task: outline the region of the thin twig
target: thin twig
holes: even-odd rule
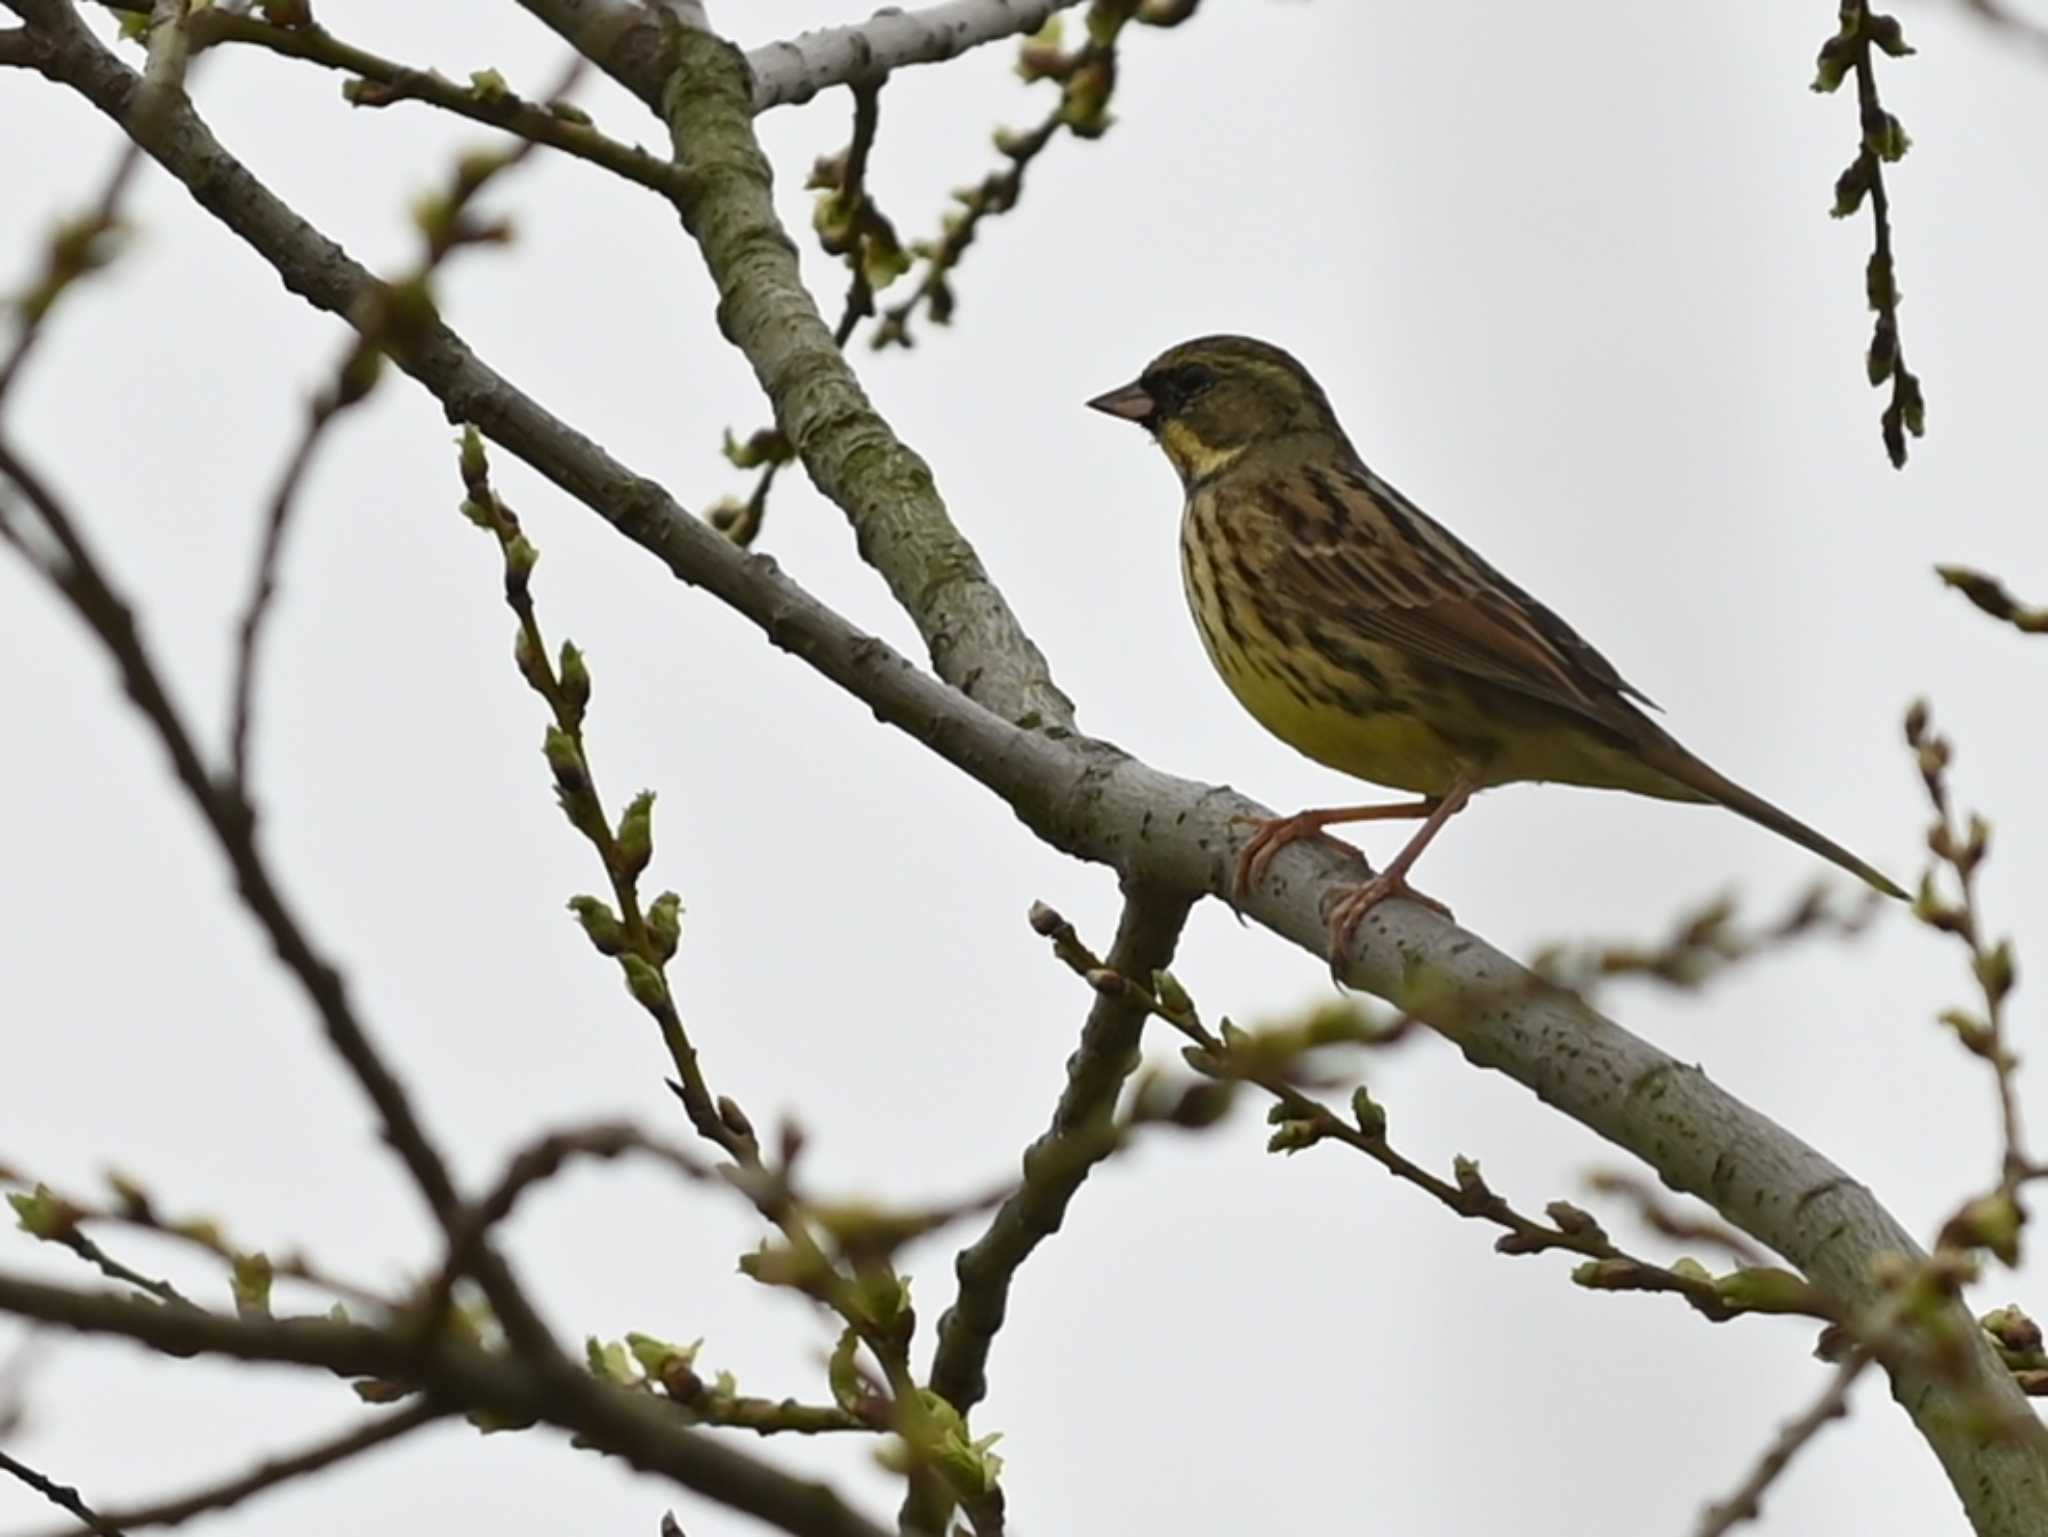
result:
[[[1921,381],[1906,365],[1898,321],[1899,291],[1892,245],[1889,195],[1883,167],[1904,157],[1911,142],[1897,118],[1882,108],[1878,93],[1874,58],[1877,51],[1896,59],[1912,54],[1896,18],[1871,12],[1868,0],[1841,0],[1839,30],[1820,49],[1813,89],[1832,93],[1851,72],[1856,80],[1860,131],[1858,153],[1837,179],[1832,214],[1838,218],[1850,217],[1868,198],[1873,221],[1873,252],[1866,266],[1866,300],[1877,316],[1866,358],[1866,373],[1873,388],[1891,381],[1892,396],[1881,416],[1881,432],[1893,467],[1903,468],[1907,459],[1906,438],[1924,436],[1924,402]]]
[[[72,1513],[86,1528],[102,1537],[124,1537],[120,1527],[110,1519],[95,1512],[75,1487],[59,1484],[38,1470],[0,1450],[0,1469],[42,1495],[50,1502]],[[75,1537],[76,1527],[66,1527],[61,1537]]]
[[[2026,634],[2048,634],[2048,606],[2033,606],[2021,603],[1996,578],[1969,568],[1953,565],[1939,565],[1935,569],[1944,584],[1960,593],[1980,610]]]
[[[1289,1082],[1292,1060],[1277,1060],[1273,1046],[1226,1023],[1221,1034],[1210,1032],[1181,986],[1162,970],[1149,985],[1099,961],[1062,916],[1040,903],[1032,911],[1033,929],[1051,941],[1056,955],[1103,996],[1134,1001],[1194,1043],[1186,1058],[1197,1071],[1222,1080],[1250,1082],[1273,1097],[1271,1150],[1292,1153],[1331,1139],[1363,1153],[1395,1177],[1424,1191],[1462,1218],[1487,1222],[1504,1229],[1494,1248],[1504,1254],[1532,1254],[1556,1249],[1579,1254],[1590,1262],[1574,1270],[1573,1282],[1593,1290],[1666,1292],[1680,1296],[1710,1321],[1720,1322],[1750,1312],[1797,1313],[1835,1322],[1840,1311],[1804,1279],[1775,1267],[1744,1268],[1717,1279],[1695,1264],[1662,1267],[1621,1250],[1591,1215],[1563,1200],[1548,1203],[1548,1224],[1523,1215],[1489,1186],[1476,1161],[1459,1156],[1448,1181],[1396,1151],[1388,1140],[1386,1113],[1363,1088],[1352,1097],[1352,1119],[1342,1117]],[[1278,1041],[1291,1058],[1299,1041],[1290,1033]]]
[[[264,1458],[248,1471],[200,1488],[187,1495],[108,1513],[99,1518],[108,1525],[129,1531],[178,1525],[194,1518],[226,1510],[266,1490],[310,1476],[399,1439],[445,1416],[448,1411],[430,1398],[378,1414],[371,1422],[325,1438],[293,1454]],[[58,1529],[37,1537],[74,1537],[69,1529]]]
[[[143,157],[140,145],[132,140],[123,146],[92,208],[82,217],[61,223],[49,237],[42,271],[17,303],[22,316],[21,329],[0,367],[0,403],[4,401],[43,332],[44,322],[65,290],[108,260],[110,240],[118,228],[119,205]]]
[[[358,320],[356,333],[328,380],[309,402],[301,431],[268,504],[254,572],[240,621],[232,684],[228,771],[235,796],[253,807],[249,776],[257,668],[266,620],[274,609],[281,563],[299,492],[321,439],[339,415],[365,398],[378,381],[380,356],[387,346],[404,345],[407,329],[417,326],[422,310],[431,311],[431,283],[441,267],[458,249],[505,240],[506,226],[471,219],[468,209],[492,181],[521,162],[536,146],[528,139],[498,157],[466,156],[458,163],[447,190],[417,217],[426,249],[408,275],[377,290],[376,302]],[[565,98],[585,68],[581,55],[573,55],[554,96]]]
[[[195,15],[189,25],[198,48],[232,43],[255,47],[359,77],[344,90],[348,102],[361,108],[380,108],[410,101],[429,105],[585,161],[671,199],[679,195],[685,173],[673,163],[601,133],[581,110],[567,103],[560,88],[538,102],[513,93],[493,71],[476,71],[464,87],[434,71],[418,69],[343,42],[321,26],[285,27],[216,6]]]
[[[444,1159],[401,1085],[357,1016],[340,973],[321,955],[284,897],[254,839],[252,815],[234,787],[212,774],[137,629],[132,609],[108,578],[67,508],[45,480],[0,436],[0,476],[12,482],[37,516],[57,551],[41,571],[100,642],[120,674],[126,691],[168,754],[175,777],[208,825],[234,874],[244,905],[265,931],[277,954],[316,1010],[330,1042],[381,1117],[386,1142],[396,1151],[446,1234],[452,1237],[459,1227],[463,1204]],[[551,1338],[502,1261],[488,1251],[479,1265],[480,1279],[513,1336],[534,1349],[552,1348]]]
[[[501,1424],[556,1424],[642,1471],[665,1477],[798,1537],[885,1537],[884,1528],[860,1515],[827,1486],[782,1472],[771,1464],[681,1423],[672,1407],[604,1382],[573,1363],[481,1349],[446,1337],[422,1341],[409,1331],[331,1319],[238,1317],[53,1286],[0,1272],[0,1312],[90,1334],[133,1339],[169,1356],[204,1354],[238,1360],[293,1363],[353,1378],[386,1378],[418,1384],[451,1412],[480,1411]]]
[[[34,1182],[31,1195],[8,1197],[20,1217],[20,1226],[34,1237],[69,1248],[107,1275],[173,1304],[196,1305],[168,1282],[141,1274],[105,1253],[83,1230],[87,1225],[112,1225],[156,1236],[200,1251],[235,1268],[261,1252],[235,1245],[210,1218],[169,1219],[158,1210],[155,1199],[127,1176],[109,1176],[119,1201],[115,1207],[97,1206],[51,1189],[46,1182]],[[300,1252],[264,1261],[275,1276],[303,1282],[356,1305],[386,1313],[396,1310],[393,1300],[322,1270]]]
[[[874,348],[913,345],[910,322],[921,307],[935,325],[949,324],[956,306],[951,277],[989,218],[1011,212],[1022,196],[1028,169],[1063,130],[1082,140],[1099,138],[1111,124],[1110,107],[1117,81],[1119,37],[1129,23],[1169,29],[1194,15],[1196,0],[1135,5],[1128,0],[1095,0],[1085,22],[1086,40],[1072,51],[1063,51],[1057,43],[1056,22],[1042,36],[1027,40],[1020,51],[1019,70],[1029,82],[1048,78],[1060,87],[1060,99],[1036,126],[1021,133],[998,129],[994,141],[1005,165],[954,196],[961,207],[945,215],[939,236],[915,247],[924,262],[910,296],[886,309],[869,338]]]
[[[1711,1505],[1703,1512],[1694,1537],[1721,1537],[1739,1524],[1760,1518],[1762,1496],[1796,1456],[1829,1422],[1847,1415],[1849,1391],[1874,1358],[1868,1350],[1853,1350],[1836,1368],[1824,1390],[1808,1409],[1784,1425],[1738,1488],[1725,1499]]]
[[[1676,1241],[1714,1245],[1730,1254],[1739,1266],[1754,1267],[1769,1265],[1768,1257],[1744,1235],[1717,1221],[1693,1216],[1673,1208],[1647,1180],[1617,1170],[1597,1171],[1589,1177],[1589,1186],[1598,1194],[1623,1197],[1634,1205],[1638,1218],[1659,1235]]]
[[[624,1123],[600,1123],[548,1133],[516,1152],[487,1193],[469,1208],[462,1227],[451,1241],[441,1269],[424,1294],[420,1309],[427,1333],[436,1330],[458,1280],[466,1273],[486,1235],[509,1215],[523,1195],[535,1185],[555,1176],[575,1157],[608,1161],[632,1152],[647,1154],[690,1180],[710,1180],[713,1172],[683,1149],[651,1137]]]

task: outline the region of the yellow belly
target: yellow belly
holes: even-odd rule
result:
[[[1344,773],[1382,785],[1431,795],[1444,792],[1473,754],[1413,713],[1374,705],[1358,696],[1355,681],[1332,676],[1332,694],[1341,700],[1348,685],[1353,702],[1338,703],[1329,698],[1305,695],[1287,674],[1261,670],[1243,655],[1225,655],[1212,647],[1210,656],[1235,697],[1266,729],[1308,757]]]

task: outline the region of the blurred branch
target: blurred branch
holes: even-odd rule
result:
[[[1109,109],[1117,82],[1119,35],[1130,22],[1170,28],[1191,17],[1198,2],[1166,5],[1128,0],[1093,0],[1086,19],[1084,43],[1071,51],[1062,49],[1056,19],[1020,48],[1018,71],[1026,81],[1051,80],[1060,87],[1059,101],[1035,127],[1022,132],[998,129],[993,142],[1006,163],[974,186],[955,193],[960,209],[946,214],[938,237],[912,247],[923,263],[911,295],[886,309],[870,339],[875,348],[912,345],[909,322],[922,307],[934,324],[949,324],[956,305],[950,278],[988,218],[1011,212],[1021,197],[1028,168],[1062,131],[1090,141],[1104,135],[1112,121]]]
[[[128,1338],[173,1356],[207,1355],[309,1366],[353,1378],[381,1378],[417,1384],[448,1412],[482,1413],[497,1423],[516,1425],[544,1422],[562,1427],[643,1472],[662,1476],[798,1537],[888,1537],[885,1529],[861,1517],[827,1487],[782,1473],[767,1463],[679,1423],[673,1411],[647,1397],[605,1383],[570,1363],[493,1354],[450,1339],[329,1319],[236,1317],[57,1287],[0,1273],[0,1311],[89,1334]]]
[[[584,111],[565,101],[560,87],[539,103],[516,95],[494,69],[474,70],[465,87],[434,71],[415,68],[346,43],[315,23],[277,23],[216,5],[195,13],[187,24],[196,50],[230,43],[249,46],[356,76],[344,86],[344,98],[359,108],[380,108],[410,101],[426,104],[586,161],[671,199],[678,195],[683,175],[671,162],[602,134]]]
[[[1854,1350],[1836,1368],[1825,1389],[1808,1409],[1786,1424],[1736,1490],[1725,1500],[1708,1506],[1695,1530],[1695,1537],[1722,1537],[1737,1525],[1761,1518],[1761,1497],[1795,1457],[1829,1422],[1847,1416],[1849,1391],[1873,1359],[1868,1351]]]
[[[1934,863],[1923,875],[1913,914],[1932,929],[1953,935],[1966,951],[1982,1005],[1980,1013],[1950,1009],[1941,1018],[1967,1050],[1989,1064],[1995,1081],[2001,1133],[2001,1171],[1995,1198],[2013,1208],[2000,1225],[2010,1224],[2014,1232],[2005,1242],[1988,1244],[2008,1263],[2017,1263],[2018,1186],[2037,1172],[2024,1147],[2015,1077],[2018,1061],[2009,1044],[2008,1003],[2018,975],[2011,939],[1992,940],[1986,935],[1977,876],[1989,853],[1991,829],[1983,817],[1972,812],[1966,825],[1958,821],[1948,786],[1948,770],[1954,751],[1948,739],[1932,731],[1926,701],[1917,701],[1906,715],[1905,732],[1935,817],[1925,838]],[[1936,872],[1944,868],[1951,874],[1955,895],[1951,899],[1940,891]]]
[[[1996,578],[1961,566],[1943,565],[1936,567],[1937,574],[1946,585],[1959,592],[1980,610],[2011,625],[2023,633],[2034,634],[2048,633],[2048,607],[2034,607],[2020,604]]]
[[[420,1307],[427,1333],[433,1332],[459,1278],[466,1272],[485,1236],[507,1218],[528,1189],[556,1176],[573,1159],[615,1160],[629,1153],[644,1154],[692,1180],[710,1180],[713,1172],[679,1147],[651,1137],[624,1123],[600,1123],[544,1134],[515,1154],[485,1195],[471,1207]]]
[[[1648,946],[1635,942],[1545,945],[1529,961],[1530,972],[1550,983],[1583,995],[1616,978],[1639,977],[1682,990],[1699,988],[1732,967],[1816,936],[1855,937],[1885,908],[1878,892],[1859,890],[1838,908],[1825,884],[1816,884],[1796,899],[1780,918],[1750,929],[1738,927],[1736,903],[1723,896],[1679,915],[1666,939]]]
[[[2019,12],[2001,0],[1957,0],[1961,7],[1986,24],[2044,53],[2048,53],[2048,27]]]
[[[7,1197],[22,1230],[37,1239],[71,1249],[111,1278],[127,1283],[167,1303],[196,1306],[167,1281],[144,1276],[106,1254],[84,1231],[89,1225],[116,1226],[198,1250],[227,1266],[238,1289],[254,1267],[265,1275],[300,1281],[351,1302],[385,1312],[395,1308],[392,1300],[323,1270],[300,1252],[277,1257],[233,1243],[212,1217],[165,1217],[153,1196],[128,1175],[108,1174],[117,1204],[103,1207],[52,1189],[47,1183],[14,1177],[14,1181],[28,1187],[26,1193]]]
[[[55,1196],[46,1186],[38,1184],[29,1193],[8,1196],[8,1202],[17,1215],[17,1225],[33,1238],[65,1248],[109,1278],[126,1284],[169,1305],[191,1305],[169,1280],[148,1276],[111,1256],[83,1230],[81,1224],[94,1215],[78,1205]]]
[[[104,1514],[91,1524],[96,1532],[112,1528],[128,1531],[181,1524],[194,1518],[226,1510],[266,1490],[313,1475],[403,1437],[443,1417],[446,1411],[429,1400],[377,1415],[368,1423],[319,1441],[294,1454],[265,1458],[246,1472],[201,1488],[188,1495]],[[71,1537],[75,1529],[67,1528],[45,1533],[41,1537]]]
[[[989,788],[1049,845],[1166,889],[1219,892],[1236,842],[1233,818],[1271,814],[1234,792],[1160,772],[1104,742],[1061,731],[1019,729],[848,623],[760,557],[747,554],[488,368],[450,329],[436,322],[397,363],[431,390],[454,419],[471,421],[676,573],[751,619],[771,643],[797,656],[898,728]],[[1506,1072],[1603,1138],[1643,1158],[1671,1187],[1694,1193],[1801,1270],[1841,1309],[1856,1309],[1878,1294],[1871,1267],[1881,1253],[1918,1254],[1917,1246],[1866,1189],[1803,1143],[1705,1078],[1566,994],[1549,989],[1514,1003],[1430,1020],[1478,1066]],[[2026,1407],[1987,1338],[1950,1303],[1968,1331],[1951,1371],[1937,1377],[1908,1362],[1892,1370],[1894,1392],[1938,1458],[1981,1531],[2020,1534],[2048,1528],[2048,1436],[2033,1430],[1990,1442],[1969,1429],[1981,1404]],[[143,145],[205,208],[270,261],[292,290],[346,318],[371,277],[249,174],[187,108]],[[1477,937],[1416,908],[1393,906],[1339,962],[1344,981],[1405,1007],[1417,968],[1432,976],[1439,1005],[1460,991],[1486,996],[1521,985],[1526,972]],[[1246,904],[1246,915],[1314,955],[1328,944],[1318,902],[1327,887],[1359,878],[1357,858],[1307,841],[1280,853],[1277,875]],[[80,29],[56,20],[41,69],[132,130],[134,75]],[[1003,628],[994,621],[969,643],[948,643],[950,674],[970,664]],[[775,375],[777,391],[817,396],[811,374]],[[56,0],[9,0],[51,18]],[[869,410],[840,419],[861,440]]]
[[[1661,1236],[1677,1241],[1709,1244],[1731,1254],[1739,1266],[1760,1266],[1766,1262],[1760,1251],[1742,1235],[1720,1223],[1697,1218],[1672,1208],[1649,1182],[1628,1174],[1610,1170],[1594,1172],[1588,1182],[1596,1193],[1623,1198],[1632,1203],[1639,1219]]]
[[[811,31],[749,51],[745,57],[753,82],[753,111],[758,112],[780,105],[806,102],[822,90],[841,83],[872,83],[903,66],[946,61],[982,44],[1040,29],[1056,13],[1078,4],[1080,0],[950,0],[915,11],[888,10],[863,23]]]
[[[0,28],[0,66],[25,67],[38,67],[42,56],[40,42],[27,27]]]
[[[1871,386],[1892,382],[1892,396],[1881,417],[1882,438],[1892,464],[1902,469],[1907,459],[1906,435],[1924,436],[1924,402],[1920,380],[1906,365],[1898,324],[1899,301],[1884,165],[1902,159],[1911,142],[1897,118],[1882,108],[1876,84],[1874,49],[1896,59],[1913,54],[1895,17],[1871,13],[1867,0],[1841,0],[1839,30],[1820,50],[1813,90],[1832,93],[1853,72],[1857,84],[1860,136],[1858,154],[1837,180],[1832,215],[1847,219],[1868,199],[1872,214],[1874,247],[1866,269],[1866,298],[1877,317],[1865,364]]]
[[[85,214],[58,223],[50,232],[45,245],[41,269],[13,304],[19,315],[19,332],[0,366],[0,404],[4,402],[35,347],[56,304],[74,284],[107,264],[114,254],[119,228],[119,207],[143,154],[132,140],[124,144],[93,206]],[[32,63],[31,57],[8,61],[0,54],[0,62]]]
[[[110,1519],[100,1515],[87,1503],[75,1487],[60,1484],[38,1470],[0,1450],[0,1469],[41,1495],[51,1503],[73,1514],[84,1527],[102,1537],[124,1537],[120,1527]],[[65,1527],[63,1537],[74,1537],[77,1527]]]
[[[1098,995],[1088,1014],[1049,1127],[1023,1154],[1023,1182],[998,1211],[985,1234],[960,1252],[954,1265],[960,1288],[954,1303],[941,1318],[929,1385],[965,1416],[986,1395],[986,1361],[995,1335],[1004,1321],[1012,1278],[1039,1243],[1058,1230],[1069,1202],[1111,1145],[1105,1141],[1088,1156],[1066,1157],[1061,1149],[1097,1132],[1111,1121],[1120,1090],[1137,1065],[1140,1034],[1149,1010],[1138,1000]],[[1170,964],[1192,901],[1185,891],[1156,891],[1129,885],[1109,963],[1144,976]]]
[[[400,333],[434,313],[432,283],[442,265],[459,249],[506,242],[509,226],[472,217],[469,207],[497,177],[520,163],[535,145],[528,140],[499,155],[467,154],[460,159],[444,192],[417,206],[413,219],[424,245],[420,259],[404,277],[376,285],[362,313],[355,317],[355,333],[326,385],[309,400],[302,429],[270,500],[255,569],[238,628],[233,678],[228,770],[236,796],[251,806],[249,766],[255,702],[255,680],[265,622],[274,606],[284,548],[300,490],[320,441],[339,415],[366,398],[376,384],[385,347],[404,341]],[[565,95],[581,69],[577,58],[555,94]]]
[[[99,641],[120,675],[126,691],[169,756],[175,778],[206,823],[232,871],[244,906],[265,931],[279,957],[323,1022],[328,1039],[377,1111],[387,1143],[397,1152],[445,1233],[453,1237],[463,1206],[445,1162],[411,1105],[410,1099],[357,1018],[340,973],[321,955],[279,889],[255,841],[253,815],[235,786],[209,769],[140,635],[130,606],[110,583],[74,519],[46,482],[0,437],[0,476],[13,483],[38,518],[49,549],[38,556],[17,544],[32,565]],[[478,1276],[513,1336],[536,1349],[548,1348],[547,1332],[502,1261],[488,1250],[479,1256]]]
[[[1220,1035],[1207,1029],[1187,992],[1161,967],[1149,985],[1098,959],[1061,915],[1040,903],[1032,911],[1033,929],[1052,942],[1056,956],[1099,993],[1159,1018],[1194,1043],[1183,1055],[1195,1071],[1220,1080],[1250,1082],[1274,1098],[1270,1151],[1294,1154],[1327,1140],[1351,1146],[1397,1178],[1422,1190],[1459,1216],[1504,1228],[1494,1247],[1503,1254],[1532,1254],[1560,1248],[1590,1260],[1573,1273],[1575,1283],[1597,1291],[1664,1291],[1679,1295],[1710,1320],[1723,1321],[1746,1312],[1797,1312],[1831,1321],[1838,1312],[1801,1278],[1771,1267],[1744,1268],[1718,1280],[1693,1261],[1666,1268],[1635,1257],[1618,1248],[1592,1216],[1568,1202],[1554,1200],[1546,1208],[1547,1224],[1521,1214],[1488,1185],[1476,1161],[1459,1156],[1448,1182],[1396,1151],[1388,1140],[1386,1111],[1362,1087],[1351,1098],[1352,1120],[1340,1116],[1289,1082],[1307,1042],[1287,1031],[1265,1040],[1225,1022]]]

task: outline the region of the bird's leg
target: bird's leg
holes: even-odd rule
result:
[[[1254,830],[1240,850],[1231,894],[1232,908],[1240,908],[1244,899],[1263,877],[1273,857],[1285,846],[1306,837],[1321,836],[1323,828],[1345,822],[1430,816],[1439,804],[1438,798],[1430,797],[1414,801],[1305,810],[1288,817],[1265,819],[1238,816],[1232,820],[1249,824]]]
[[[1446,918],[1451,917],[1449,907],[1413,889],[1406,880],[1407,872],[1449,819],[1467,804],[1476,786],[1470,776],[1461,776],[1435,804],[1404,848],[1371,880],[1340,892],[1326,915],[1331,931],[1331,965],[1335,972],[1365,914],[1380,902],[1399,896],[1434,910]]]

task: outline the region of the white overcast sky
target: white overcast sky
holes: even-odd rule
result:
[[[2048,66],[1941,5],[1903,13],[1920,55],[1881,72],[1917,147],[1892,173],[1906,354],[1926,380],[1930,434],[1903,475],[1885,464],[1862,366],[1868,221],[1826,217],[1856,134],[1853,99],[1806,89],[1835,6],[1212,0],[1192,25],[1129,40],[1110,135],[1054,147],[960,271],[958,323],[906,354],[857,360],[1096,730],[1166,768],[1230,782],[1285,810],[1355,794],[1243,717],[1202,659],[1174,566],[1178,490],[1155,449],[1079,404],[1185,335],[1243,330],[1293,347],[1323,379],[1367,461],[1581,628],[1706,758],[1902,877],[1917,876],[1923,811],[1897,720],[1923,692],[1959,742],[1958,791],[1998,826],[1984,891],[1995,925],[2021,936],[2020,1050],[2035,1053],[2042,994],[2026,975],[2048,930],[2047,642],[2003,630],[1936,585],[1934,561],[1979,563],[2048,601],[2041,358],[2048,353]],[[975,1428],[1001,1432],[1016,1532],[1680,1533],[1824,1380],[1801,1323],[1705,1323],[1668,1299],[1581,1293],[1558,1256],[1519,1259],[1342,1148],[1277,1160],[1250,1105],[1208,1137],[1156,1139],[1095,1177],[1018,1283]],[[833,1189],[908,1198],[985,1187],[1043,1126],[1087,998],[1023,921],[1042,898],[1107,943],[1114,880],[1038,847],[1003,808],[499,454],[497,476],[539,543],[543,622],[584,645],[597,677],[591,741],[607,796],[658,788],[656,877],[689,903],[676,983],[713,1080],[763,1119],[796,1114]],[[473,1181],[537,1128],[602,1113],[675,1126],[656,1039],[561,911],[597,872],[553,808],[487,542],[460,518],[450,431],[424,393],[396,378],[332,437],[307,493],[264,683],[258,764],[268,846],[430,1120]],[[7,724],[0,759],[0,1159],[79,1189],[116,1165],[238,1236],[391,1285],[432,1254],[421,1212],[89,642],[14,564],[0,563]],[[342,334],[153,170],[131,204],[139,235],[117,271],[63,310],[9,425],[79,506],[195,712],[216,724],[262,497]],[[540,156],[491,195],[522,238],[450,270],[450,317],[495,367],[694,507],[741,486],[716,444],[767,419],[745,363],[717,335],[702,264],[663,205],[580,164]],[[1837,1157],[1922,1235],[1994,1167],[1989,1084],[1931,1020],[1968,991],[1956,951],[1895,914],[1860,943],[1771,960],[1697,998],[1619,990],[1613,1012]],[[1731,816],[1587,792],[1523,787],[1490,794],[1431,851],[1424,884],[1497,945],[1656,933],[1678,908],[1725,889],[1774,910],[1823,866]],[[752,1393],[821,1397],[829,1331],[803,1306],[733,1273],[755,1225],[732,1206],[631,1169],[568,1176],[518,1214],[512,1242],[564,1332],[694,1337]],[[354,1400],[334,1381],[51,1338],[38,1345],[10,1448],[107,1506],[186,1486],[347,1419]],[[219,1531],[646,1532],[672,1506],[695,1537],[757,1528],[544,1436],[482,1438],[457,1425],[213,1523]],[[264,56],[224,51],[196,79],[202,110],[264,179],[364,261],[408,259],[407,204],[484,132],[418,107],[352,112],[331,75]],[[1366,1064],[1401,1147],[1440,1166],[1465,1152],[1519,1205],[1572,1196],[1620,1155],[1431,1038]],[[1762,1532],[1959,1531],[1962,1517],[1934,1461],[1874,1379],[1771,1497]],[[908,236],[993,163],[987,131],[1043,112],[1001,47],[890,84],[871,183]],[[19,281],[42,229],[97,188],[116,135],[77,99],[15,71],[0,74],[0,280]],[[561,47],[507,0],[324,0],[320,17],[349,40],[458,76],[487,65],[533,91],[555,78]],[[1328,996],[1321,966],[1205,905],[1176,969],[1210,1014],[1265,1019]],[[856,621],[914,643],[835,512],[793,475],[778,490],[763,545]],[[763,120],[786,220],[808,241],[807,168],[848,132],[844,92]],[[784,1464],[838,1476],[880,1516],[894,1491],[853,1444],[747,1444]],[[714,6],[748,44],[864,13],[846,0]],[[911,1256],[927,1326],[949,1300],[952,1236]],[[583,97],[615,134],[660,142],[638,107],[594,82]],[[86,1283],[69,1256],[15,1240],[4,1266]],[[49,1508],[0,1482],[0,1530],[45,1526]],[[2045,1307],[2036,1266],[1973,1295]],[[136,1248],[219,1301],[205,1270]],[[806,266],[835,307],[842,275],[811,251]]]

